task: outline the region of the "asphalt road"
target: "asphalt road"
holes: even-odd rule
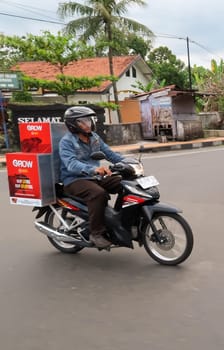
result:
[[[153,261],[142,248],[114,250],[110,253],[84,249],[79,255],[64,255],[58,252],[48,243],[47,239],[34,229],[31,207],[9,205],[6,172],[0,171],[0,199],[1,221],[0,248],[0,311],[0,342],[2,350],[60,350],[64,348],[82,350],[191,350],[224,350],[223,316],[224,312],[224,258],[223,254],[224,240],[223,222],[224,212],[224,177],[223,146],[195,151],[182,151],[143,155],[146,174],[154,174],[160,180],[161,201],[169,202],[183,209],[183,214],[192,226],[195,239],[195,245],[191,257],[179,267],[164,267]]]

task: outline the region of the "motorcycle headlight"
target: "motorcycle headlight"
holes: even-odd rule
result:
[[[129,166],[131,166],[133,168],[135,176],[139,177],[140,176],[144,176],[144,169],[142,164],[140,163],[137,163],[133,164],[129,164]]]

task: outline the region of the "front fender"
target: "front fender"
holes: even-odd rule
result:
[[[152,217],[153,217],[154,213],[158,212],[169,213],[181,213],[182,211],[182,210],[175,207],[171,205],[164,203],[156,203],[149,205],[149,204],[142,207],[142,209],[147,218],[151,221]]]

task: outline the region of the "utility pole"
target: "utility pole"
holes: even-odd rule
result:
[[[5,145],[8,150],[9,146],[9,141],[7,129],[5,114],[4,109],[4,102],[5,100],[3,95],[0,89],[0,108],[2,120],[3,129],[4,133],[5,141]]]
[[[188,37],[186,38],[187,44],[187,50],[188,62],[188,66],[189,82],[189,89],[192,90],[192,82],[191,69],[190,58],[189,43],[189,39]]]

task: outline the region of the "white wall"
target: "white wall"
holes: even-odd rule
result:
[[[136,70],[136,77],[132,77],[132,67],[130,67],[130,76],[123,75],[117,82],[118,97],[119,101],[123,101],[125,98],[129,98],[133,93],[133,91],[142,92],[142,91],[136,88],[132,87],[132,84],[136,84],[137,81],[140,81],[144,86],[148,83],[150,78],[146,77],[140,70],[138,67],[134,66]],[[113,89],[111,86],[109,93],[103,94],[93,94],[89,93],[87,94],[81,93],[77,93],[73,96],[69,96],[69,103],[79,104],[80,101],[85,102],[85,100],[87,104],[94,104],[99,102],[103,102],[114,101]],[[105,110],[106,122],[108,124],[114,124],[118,123],[117,112],[115,111],[110,111],[110,117],[107,109]]]

